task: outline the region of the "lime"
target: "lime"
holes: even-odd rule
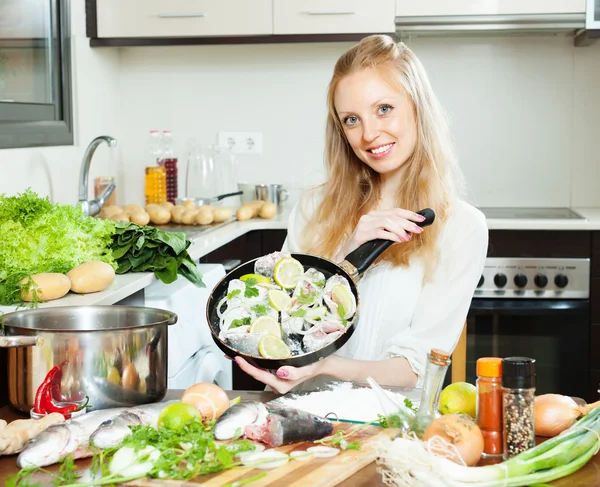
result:
[[[291,357],[291,353],[288,347],[282,339],[272,335],[266,335],[259,341],[258,348],[260,353],[264,358],[271,359],[279,359]]]
[[[332,299],[337,305],[342,307],[344,312],[344,319],[349,319],[354,313],[354,308],[352,296],[350,291],[344,286],[340,284],[336,284],[332,289],[331,295]]]
[[[264,315],[257,318],[251,325],[250,329],[250,333],[261,333],[266,332],[267,334],[275,336],[281,338],[281,328],[277,320],[271,316]]]
[[[236,398],[230,400],[229,406],[231,407],[235,405],[240,403],[242,399],[241,400],[241,396],[237,396]]]
[[[287,311],[291,308],[292,304],[292,300],[290,296],[286,292],[279,290],[268,290],[268,300],[270,305],[277,311]]]
[[[439,409],[441,414],[448,414],[461,413],[466,414],[475,420],[476,416],[476,387],[470,383],[462,382],[457,382],[447,386],[440,395],[439,402]]]
[[[269,284],[271,281],[268,277],[256,274],[247,274],[240,277],[240,281],[245,281],[249,279],[253,279],[257,282]]]
[[[178,402],[170,404],[161,410],[158,419],[158,425],[174,431],[180,430],[186,422],[196,419],[202,422],[202,416],[199,410],[194,405]]]
[[[285,289],[293,289],[297,284],[304,271],[302,264],[297,260],[291,257],[287,257],[278,261],[274,269],[274,281],[280,286]]]

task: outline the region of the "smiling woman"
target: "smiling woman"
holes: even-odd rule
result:
[[[251,366],[238,356],[236,360],[243,370],[282,393],[303,383],[306,388],[315,387],[313,379],[320,377],[362,382],[369,376],[386,385],[413,386],[422,384],[428,352],[434,347],[452,353],[459,338],[486,256],[488,235],[484,215],[462,199],[462,179],[456,161],[445,115],[429,83],[426,72],[415,54],[403,43],[396,44],[388,35],[368,36],[342,55],[336,64],[329,87],[326,144],[327,181],[321,186],[307,190],[291,213],[283,251],[312,254],[339,261],[366,242],[382,238],[394,242],[364,275],[358,286],[361,299],[360,322],[350,340],[335,354],[315,364],[300,368],[281,367],[275,375]],[[426,229],[417,224],[423,220],[416,212],[423,208],[432,208],[436,215],[435,223]]]

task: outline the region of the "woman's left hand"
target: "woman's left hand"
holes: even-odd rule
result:
[[[271,387],[271,389],[279,394],[285,394],[299,384],[320,374],[324,360],[302,367],[285,366],[278,369],[275,375],[266,370],[255,367],[250,364],[241,357],[237,356],[234,360],[242,370],[257,380]]]

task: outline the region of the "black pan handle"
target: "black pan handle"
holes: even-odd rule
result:
[[[215,197],[215,201],[219,201],[226,198],[244,194],[243,193],[243,191],[236,191],[238,192],[229,193],[220,195]]]
[[[364,273],[381,254],[395,242],[385,239],[377,239],[365,243],[347,255],[345,260],[354,266],[357,270],[359,275]],[[415,213],[424,216],[425,220],[421,222],[415,222],[417,226],[424,227],[430,225],[435,221],[435,214],[433,210],[429,208],[426,208]]]

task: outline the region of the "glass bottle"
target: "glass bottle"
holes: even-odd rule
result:
[[[535,446],[534,402],[535,398],[535,359],[524,357],[509,357],[502,360],[503,411],[503,459],[508,459]]]
[[[145,201],[147,205],[153,203],[158,204],[165,203],[167,194],[166,181],[166,171],[164,167],[160,165],[162,155],[160,135],[157,130],[151,130],[148,145],[148,157],[151,164],[145,168]]]
[[[174,204],[178,196],[178,160],[175,149],[172,134],[170,130],[164,130],[162,138],[163,145],[162,148],[162,158],[159,164],[165,167],[166,175],[166,195],[167,201]]]
[[[412,430],[416,433],[419,438],[422,438],[429,424],[441,416],[438,405],[440,395],[447,370],[451,362],[449,353],[438,349],[431,349],[428,358],[424,379],[420,405],[415,417]]]
[[[502,425],[503,421],[502,410],[502,359],[495,357],[485,357],[477,360],[476,365],[477,381],[476,379],[477,397],[477,402],[476,411],[477,423],[482,433],[484,441],[484,455],[501,455],[503,451],[503,438],[502,433],[503,429]]]

